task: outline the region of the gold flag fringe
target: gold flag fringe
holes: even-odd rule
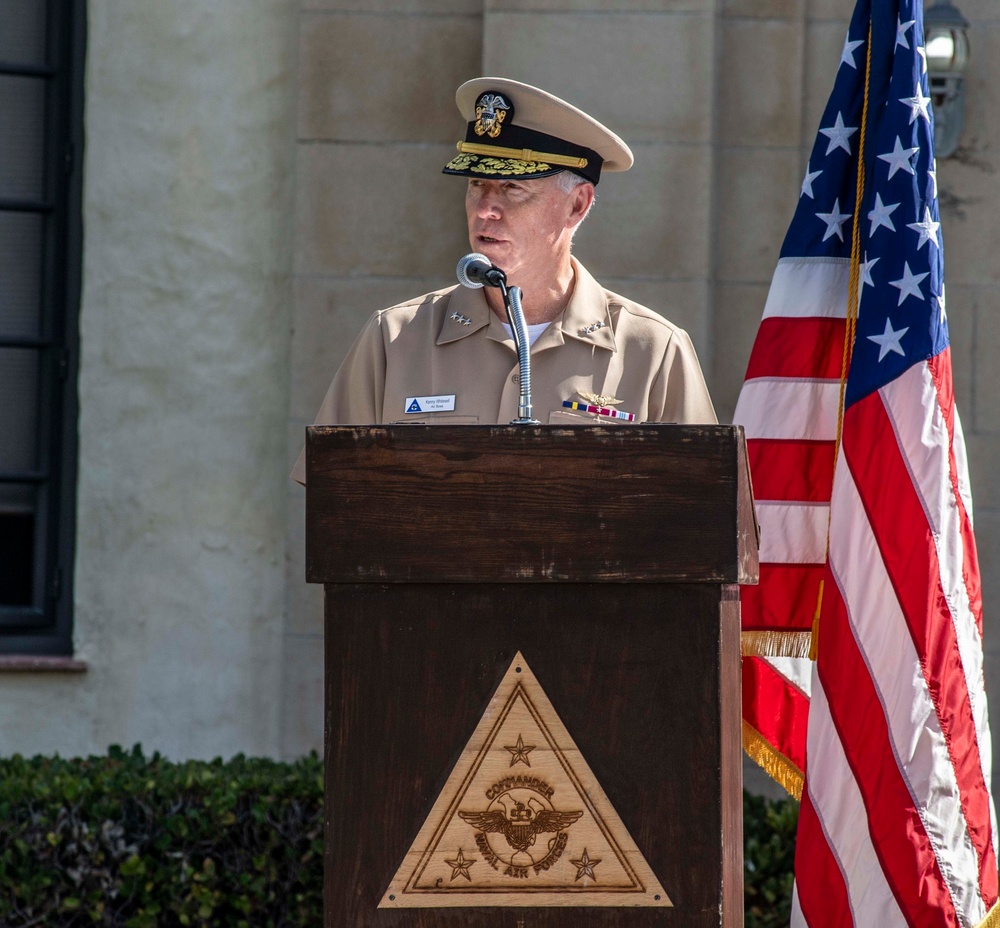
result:
[[[791,632],[767,631],[742,631],[741,636],[741,652],[743,657],[780,657],[805,658],[810,656],[810,646],[812,635],[811,631]]]
[[[789,758],[779,752],[758,732],[744,720],[742,724],[742,738],[744,751],[773,779],[792,796],[797,800],[801,800],[804,781],[804,774]],[[985,924],[980,928],[998,928],[994,924]]]
[[[983,920],[979,924],[976,928],[1000,928],[1000,902],[997,902]]]

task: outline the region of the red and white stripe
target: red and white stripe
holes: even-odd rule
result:
[[[990,741],[983,679],[979,582],[961,437],[952,397],[950,357],[947,350],[849,407],[844,416],[842,455],[838,461],[831,504],[829,568],[819,628],[819,657],[809,713],[807,748],[807,788],[797,844],[795,926],[902,925],[978,925],[997,901],[996,819],[990,795]]]
[[[742,684],[743,720],[765,740],[774,752],[795,768],[801,777],[806,767],[806,741],[811,679],[813,664],[806,658],[796,658],[748,656],[742,660]]]
[[[744,427],[761,536],[759,585],[741,588],[743,626],[744,632],[809,632],[811,628],[825,566],[830,493],[832,485],[845,325],[849,261],[829,258],[784,258],[778,262],[733,421]],[[745,657],[743,671],[743,718],[779,755],[804,772],[806,761],[805,736],[812,666],[805,658]]]
[[[954,405],[948,349],[852,406],[844,414],[841,456],[834,466],[849,264],[839,259],[788,258],[778,264],[734,420],[745,427],[761,535],[761,584],[743,589],[743,629],[756,632],[809,631],[816,606],[820,579],[826,577],[819,627],[819,660],[810,683],[807,660],[747,657],[743,671],[744,719],[781,755],[807,774],[800,815],[792,925],[819,928],[850,925],[977,926],[997,901],[996,817],[990,793],[991,745],[983,677],[981,595],[964,441]],[[829,564],[825,563],[829,519]]]
[[[849,261],[825,258],[782,258],[778,263],[733,420],[745,429],[758,518],[761,527],[760,584],[743,589],[743,631],[797,632],[810,631],[825,557],[829,496],[832,481],[845,327],[844,321]]]

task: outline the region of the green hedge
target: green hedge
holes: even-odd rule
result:
[[[789,924],[796,831],[799,803],[790,798],[780,801],[773,801],[744,792],[744,906],[745,928],[782,928]]]
[[[0,760],[0,925],[11,928],[81,926],[246,926],[318,926],[322,903],[322,763],[314,756],[292,764],[238,757],[230,761],[170,763],[155,755],[147,760],[138,747],[129,753],[113,746],[108,756],[77,760],[16,757]]]
[[[100,926],[147,928],[181,925],[196,928],[289,928],[322,924],[322,769],[316,755],[288,764],[239,756],[229,761],[169,763],[156,754],[147,759],[138,746],[129,753],[114,746],[106,757],[70,760],[40,757],[0,759],[0,927],[5,928]],[[787,925],[797,804],[745,796],[746,928]]]

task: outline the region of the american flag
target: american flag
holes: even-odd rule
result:
[[[786,236],[734,419],[746,427],[761,533],[761,585],[744,596],[744,710],[744,739],[749,751],[801,797],[792,925],[978,926],[990,915],[999,921],[995,812],[990,794],[991,747],[983,673],[981,594],[963,435],[954,402],[933,139],[920,0],[857,0],[831,95],[806,170],[796,213]],[[803,669],[804,644],[814,632],[817,657],[811,674]]]

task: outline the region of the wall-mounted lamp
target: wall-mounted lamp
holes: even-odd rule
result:
[[[968,22],[956,7],[946,0],[942,0],[924,11],[926,59],[935,121],[935,153],[938,158],[946,158],[953,154],[957,148],[962,129],[964,100],[964,76],[969,60]]]

